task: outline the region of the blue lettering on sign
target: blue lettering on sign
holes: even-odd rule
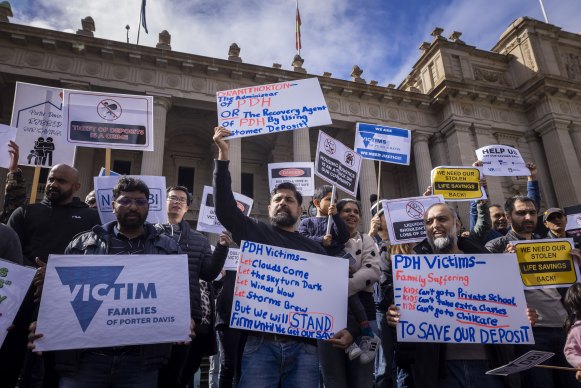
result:
[[[71,304],[83,331],[85,332],[105,299],[110,299],[116,300],[147,299],[157,299],[155,283],[115,283],[124,267],[122,266],[95,266],[93,267],[57,267],[55,268],[63,286],[69,286],[71,295]]]

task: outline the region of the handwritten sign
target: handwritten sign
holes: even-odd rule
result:
[[[60,163],[74,165],[75,151],[76,147],[68,143],[66,129],[64,125],[62,106],[64,89],[17,82],[12,115],[11,126],[19,129],[16,136],[16,141],[20,149],[19,165],[28,166],[37,166],[49,168]]]
[[[356,128],[355,143],[354,147],[356,152],[364,158],[397,164],[409,165],[410,159],[411,131],[405,129],[369,124],[357,123]]]
[[[36,331],[45,335],[35,343],[38,351],[105,347],[185,341],[189,339],[190,321],[189,302],[189,288],[187,255],[91,255],[79,256],[51,255],[48,261]]]
[[[89,147],[150,151],[154,151],[153,134],[153,97],[142,95],[126,95],[95,92],[64,90],[64,109],[65,115],[64,120],[68,132],[67,141],[72,144],[77,144]]]
[[[515,245],[522,281],[526,289],[568,287],[576,282],[580,279],[578,266],[570,254],[572,248],[574,247],[572,239],[550,239],[523,241],[511,241],[511,244]]]
[[[269,187],[271,191],[278,185],[284,182],[290,182],[294,184],[299,192],[304,196],[313,196],[315,188],[314,177],[314,164],[310,162],[289,162],[285,163],[272,163],[268,164]]]
[[[308,79],[284,82],[274,84],[255,86],[217,92],[218,120],[219,124],[231,130],[232,134],[229,138],[245,137],[293,130],[331,124],[332,122],[317,77]]]
[[[338,187],[353,196],[356,196],[359,178],[359,174],[361,163],[361,156],[356,153],[342,143],[320,131],[319,135],[317,148],[315,174],[324,180]]]
[[[231,316],[230,326],[234,328],[319,339],[327,339],[346,326],[347,308],[348,260],[250,242],[242,241]]]
[[[441,194],[446,201],[464,201],[480,199],[487,199],[485,190],[481,187],[480,182],[482,178],[482,174],[479,168],[475,167],[470,167],[440,166],[433,169],[431,173],[431,177],[433,190],[433,194],[437,195]]]
[[[477,159],[483,162],[483,170],[486,175],[493,176],[526,176],[530,175],[530,171],[527,167],[519,151],[515,148],[503,145],[489,145],[476,150]]]
[[[487,344],[525,344],[534,343],[531,327],[526,315],[526,303],[522,286],[520,285],[518,268],[514,254],[497,255],[485,254],[451,254],[423,255],[396,255],[392,258],[395,298],[395,303],[401,309],[401,321],[397,328],[397,341],[410,342],[478,343]]]
[[[487,375],[493,375],[506,376],[512,374],[521,372],[532,368],[541,364],[555,355],[551,352],[540,351],[536,350],[533,350],[526,353],[522,356],[516,359],[505,365],[486,372]]]
[[[159,223],[163,224],[168,223],[167,213],[166,192],[166,182],[164,176],[129,176],[143,181],[148,187],[150,192],[149,197],[149,208],[147,220],[150,223]],[[116,220],[116,216],[113,212],[112,204],[113,200],[113,195],[112,191],[121,176],[116,175],[110,176],[102,176],[94,177],[94,184],[98,210],[100,218],[103,224]]]
[[[6,337],[8,328],[13,322],[32,281],[36,271],[34,268],[26,267],[18,265],[6,260],[0,259],[0,348]]]
[[[213,195],[213,186],[204,186],[202,198],[196,230],[203,232],[218,234],[221,234],[225,229],[218,220],[215,214],[215,209]],[[238,207],[245,215],[249,216],[253,205],[253,199],[238,193],[233,193]]]
[[[433,196],[427,196],[403,198],[392,200],[382,200],[382,206],[385,211],[386,223],[388,227],[389,238],[392,244],[398,244],[416,242],[422,241],[426,236],[424,217],[425,211],[434,204],[439,203],[444,203],[442,195],[435,195]]]

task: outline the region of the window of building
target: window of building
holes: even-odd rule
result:
[[[112,170],[113,171],[119,174],[124,175],[131,175],[131,161],[118,160],[114,160]]]
[[[242,173],[241,176],[241,194],[242,194],[251,198],[255,198],[254,197],[253,174],[249,173]]]
[[[179,186],[183,186],[187,188],[190,193],[193,193],[195,176],[195,168],[189,167],[184,167],[182,166],[178,168],[178,178],[177,183]]]

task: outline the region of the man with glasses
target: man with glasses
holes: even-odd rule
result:
[[[219,242],[212,254],[208,240],[205,236],[191,228],[188,222],[184,218],[191,204],[191,197],[187,189],[181,185],[167,188],[167,208],[169,224],[155,226],[175,240],[179,245],[182,251],[188,255],[189,278],[190,284],[190,309],[192,319],[195,323],[196,336],[190,344],[174,346],[169,364],[160,370],[159,381],[159,387],[185,387],[190,381],[200,364],[202,356],[211,354],[215,349],[215,341],[212,315],[214,310],[211,286],[206,282],[212,282],[218,275],[222,269],[227,256],[230,239],[226,234],[220,235]]]
[[[525,290],[525,297],[529,308],[535,309],[539,319],[533,329],[535,345],[522,345],[516,346],[517,353],[523,354],[530,350],[537,350],[554,352],[555,356],[546,362],[558,366],[567,366],[568,364],[564,357],[563,351],[566,335],[562,328],[567,317],[567,313],[561,299],[567,288],[542,288],[544,289]],[[490,241],[486,244],[486,248],[493,253],[516,253],[516,248],[510,241],[516,241],[540,239],[541,237],[534,233],[537,223],[537,210],[534,202],[531,198],[523,196],[516,196],[508,199],[505,205],[506,216],[511,227],[506,235]],[[524,385],[531,388],[542,387],[571,387],[578,386],[574,374],[537,368],[533,368],[523,373]],[[571,255],[578,256],[579,250],[573,250]]]

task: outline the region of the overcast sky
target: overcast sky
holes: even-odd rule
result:
[[[481,49],[490,49],[509,25],[521,15],[544,20],[538,0],[336,0],[300,0],[303,65],[309,73],[319,75],[326,71],[331,72],[334,78],[348,79],[353,65],[359,65],[366,81],[375,80],[384,86],[391,82],[399,86],[421,54],[418,48],[423,41],[431,41],[430,32],[437,26],[445,29],[443,35],[447,37],[454,31],[462,32],[462,40]],[[295,0],[237,0],[221,2],[217,0],[147,0],[146,17],[149,34],[141,30],[140,45],[155,47],[159,32],[165,29],[172,35],[172,50],[226,59],[229,45],[235,41],[241,48],[243,62],[266,66],[279,63],[286,69],[290,69],[295,50]],[[80,19],[91,15],[96,23],[96,37],[126,42],[126,25],[130,24],[130,42],[136,43],[141,0],[101,0],[97,1],[77,0],[60,1],[50,0],[11,0],[15,23],[72,32],[80,28]],[[581,0],[544,0],[549,22],[571,32],[581,32]]]

